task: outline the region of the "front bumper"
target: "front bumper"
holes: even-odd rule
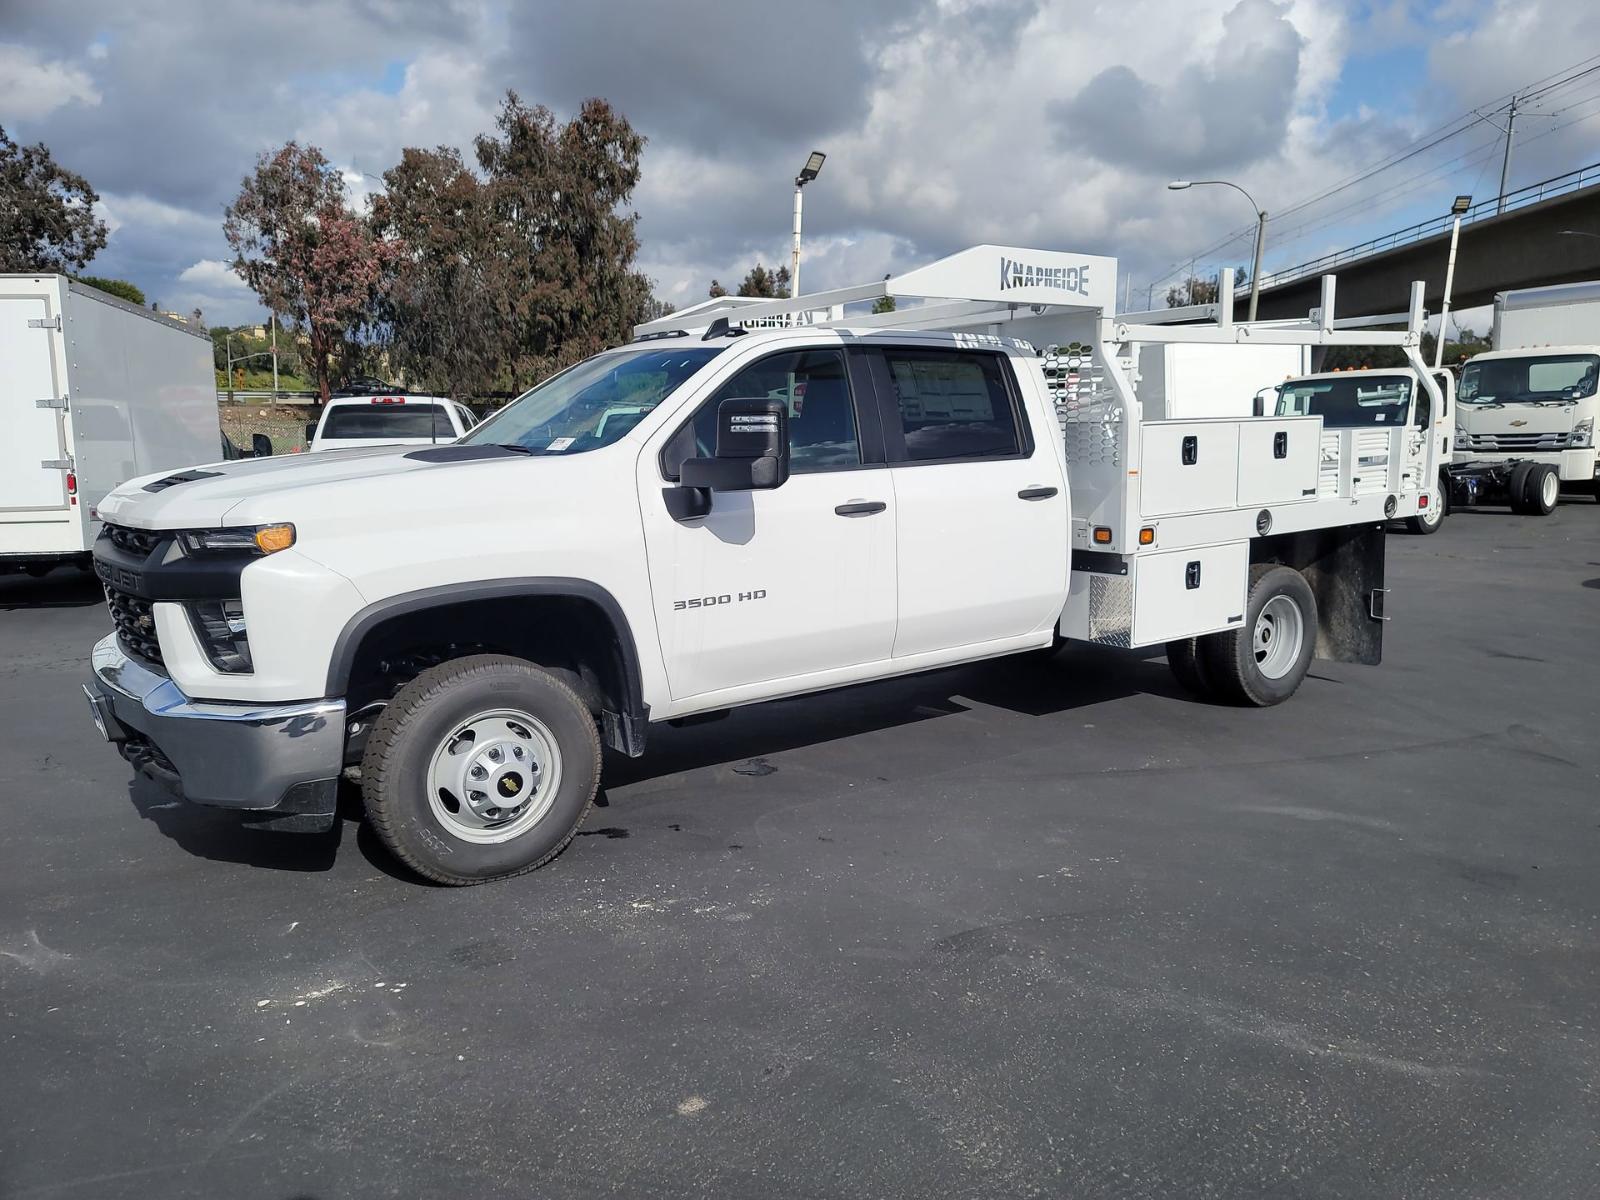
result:
[[[166,674],[125,654],[113,633],[95,644],[91,680],[84,685],[98,727],[131,763],[193,803],[244,811],[251,820],[287,829],[327,829],[333,822],[338,781],[344,758],[345,702],[339,698],[280,704],[206,702],[190,700]]]

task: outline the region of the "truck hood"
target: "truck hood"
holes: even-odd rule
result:
[[[1477,405],[1461,403],[1456,406],[1456,424],[1470,433],[1537,434],[1571,432],[1579,405],[1575,402],[1545,404],[1509,403],[1502,405]]]
[[[406,458],[416,447],[386,446],[377,448],[342,450],[336,453],[302,454],[224,462],[134,478],[113,490],[96,507],[100,519],[136,528],[159,529],[214,527],[226,524],[226,514],[241,501],[323,485],[429,470],[448,465]]]

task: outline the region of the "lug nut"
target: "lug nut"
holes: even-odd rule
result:
[[[470,770],[471,778],[480,780],[486,777],[487,773],[486,769],[479,764],[474,764]]]
[[[497,762],[501,761],[503,754],[497,746],[489,749],[487,753],[488,758],[492,761]]]

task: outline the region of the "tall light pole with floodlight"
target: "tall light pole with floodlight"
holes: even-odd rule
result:
[[[792,298],[800,295],[800,272],[802,225],[802,188],[816,178],[822,168],[826,155],[819,151],[813,151],[795,179],[793,210],[793,237],[790,284]]]
[[[1251,276],[1251,287],[1247,320],[1254,322],[1257,317],[1260,276],[1265,237],[1265,229],[1268,215],[1240,185],[1224,180],[1173,180],[1167,184],[1168,190],[1185,190],[1195,186],[1213,185],[1230,187],[1244,195],[1256,212],[1258,220],[1254,248],[1254,261]],[[1228,297],[1228,303],[1232,304],[1232,297]]]
[[[1472,206],[1472,196],[1456,195],[1450,210],[1454,216],[1441,309],[1439,330],[1437,335],[1434,366],[1436,370],[1441,367],[1446,334],[1446,325],[1450,305],[1460,228],[1463,216]]]

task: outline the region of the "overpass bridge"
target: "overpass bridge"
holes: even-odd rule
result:
[[[1490,303],[1498,291],[1600,278],[1600,167],[1599,163],[1547,180],[1475,205],[1463,215],[1451,304],[1452,311]],[[1445,216],[1263,277],[1258,309],[1261,320],[1302,318],[1320,302],[1320,276],[1331,273],[1338,275],[1337,308],[1341,316],[1355,317],[1397,312],[1406,308],[1411,280],[1422,279],[1426,284],[1425,304],[1430,313],[1440,311],[1452,217]],[[1248,310],[1248,288],[1235,292],[1235,316],[1242,321]],[[1594,236],[1562,236],[1569,229]]]

